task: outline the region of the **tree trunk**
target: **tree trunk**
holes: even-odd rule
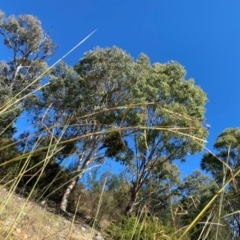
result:
[[[125,213],[126,216],[130,216],[132,213],[134,209],[134,205],[136,202],[138,192],[136,187],[134,185],[132,189],[131,188],[131,193],[130,198],[128,202],[128,204],[126,208]]]
[[[149,172],[147,171],[145,171],[147,164],[146,166],[142,165],[141,167],[142,171],[141,170],[139,174],[138,172],[138,176],[136,180],[132,182],[132,188],[130,190],[130,198],[128,202],[128,204],[125,210],[125,215],[130,216],[134,209],[134,205],[136,205],[136,201],[138,196],[139,191],[146,179],[149,175]]]
[[[69,197],[72,191],[72,190],[78,181],[80,177],[81,174],[78,175],[74,178],[72,179],[68,185],[66,190],[65,191],[61,201],[60,208],[61,211],[66,212],[67,208],[68,202]],[[80,159],[79,157],[78,163],[76,167],[77,172],[78,171],[84,167],[82,166],[81,168],[81,164],[85,154],[83,152],[83,154]],[[84,162],[86,163],[86,161]],[[86,166],[86,164],[84,165]]]
[[[82,154],[81,159],[80,157],[77,165],[76,168],[77,171],[81,171],[79,175],[78,175],[74,178],[70,182],[67,187],[62,198],[60,206],[60,210],[66,213],[67,213],[67,209],[68,201],[70,195],[72,191],[72,190],[80,178],[82,174],[84,169],[88,166],[88,164],[92,162],[92,154],[94,153],[95,147],[93,147],[93,148],[90,152],[86,157],[86,158],[82,164],[82,161],[85,155],[85,153]]]
[[[69,185],[67,187],[66,191],[65,191],[63,196],[62,199],[60,206],[60,210],[64,212],[67,212],[66,208],[67,210],[68,201],[70,194],[72,190],[76,184],[80,177],[79,176],[75,178],[69,183]]]

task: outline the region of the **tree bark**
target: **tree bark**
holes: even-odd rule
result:
[[[80,172],[80,175],[79,175],[72,179],[68,185],[66,190],[65,191],[61,201],[60,208],[61,211],[66,212],[67,212],[67,208],[68,202],[69,197],[72,191],[72,190],[78,181],[80,177],[81,174]],[[82,160],[84,156],[83,155],[80,159],[79,157],[78,165],[77,163],[76,170],[80,171],[81,167]]]
[[[71,180],[66,189],[62,198],[60,206],[60,210],[66,213],[67,213],[68,200],[70,195],[72,191],[72,190],[80,178],[82,174],[84,169],[88,166],[88,164],[92,162],[92,155],[94,152],[96,145],[95,145],[90,152],[86,157],[83,163],[82,161],[85,156],[85,153],[83,153],[79,159],[78,163],[76,167],[77,172],[78,171],[82,171],[76,177]]]
[[[71,192],[74,187],[79,179],[79,177],[78,177],[76,178],[75,178],[71,181],[67,187],[66,191],[65,191],[63,196],[62,199],[60,206],[60,210],[64,212],[67,212],[68,200]]]
[[[134,209],[134,205],[136,201],[138,192],[135,183],[133,187],[131,190],[130,198],[128,202],[127,206],[125,210],[125,214],[126,216],[130,216],[132,213]]]

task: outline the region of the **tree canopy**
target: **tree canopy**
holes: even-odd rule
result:
[[[31,15],[22,15],[5,17],[4,12],[0,10],[0,36],[2,37],[4,45],[8,48],[11,55],[9,56],[7,61],[5,60],[0,61],[0,99],[1,111],[0,122],[1,120],[0,132],[4,130],[4,134],[8,133],[12,134],[14,130],[13,123],[20,114],[26,109],[27,105],[32,105],[34,95],[30,95],[26,100],[26,94],[37,89],[42,78],[38,79],[47,68],[47,58],[53,54],[56,47],[48,34],[42,28],[40,20]],[[16,104],[9,109],[10,103],[17,99],[15,97],[22,98],[18,105]],[[25,106],[22,105],[24,102]]]

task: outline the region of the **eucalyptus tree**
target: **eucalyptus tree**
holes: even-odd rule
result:
[[[11,123],[19,116],[26,106],[26,101],[27,99],[22,99],[21,104],[15,104],[10,111],[7,107],[11,105],[10,102],[18,93],[18,98],[22,98],[28,93],[34,90],[38,85],[40,81],[34,81],[46,70],[48,57],[54,53],[55,46],[48,34],[44,31],[39,20],[35,17],[31,15],[22,15],[16,16],[12,15],[6,18],[4,12],[0,10],[0,35],[2,38],[5,46],[8,50],[6,51],[8,55],[5,60],[0,61],[0,101],[1,123],[0,132],[4,131],[6,136],[7,133],[11,135],[14,131],[14,127]],[[28,106],[31,102],[28,97]],[[25,106],[23,107],[24,102]]]
[[[239,212],[240,204],[239,192],[240,188],[240,180],[238,172],[240,168],[240,128],[228,128],[219,134],[213,148],[217,151],[215,155],[211,153],[207,153],[203,156],[201,164],[201,168],[211,173],[217,183],[221,188],[227,181],[231,180],[226,188],[223,196],[222,211],[222,215],[230,214],[226,218],[232,228],[233,239],[238,239],[240,235],[240,216]]]
[[[195,170],[193,173],[187,176],[183,180],[183,185],[178,188],[178,189],[181,194],[181,196],[174,210],[175,214],[177,229],[179,229],[192,223],[192,222],[211,199],[217,192],[220,189],[212,177],[205,175],[199,170]],[[215,205],[202,215],[196,226],[189,232],[190,239],[214,239],[216,233],[217,213],[217,205]],[[222,237],[217,239],[227,239],[228,233],[228,226],[225,221],[223,225],[220,224],[221,228],[220,230]]]
[[[152,171],[148,181],[142,186],[139,196],[140,200],[140,209],[147,206],[147,209],[151,215],[157,218],[161,221],[164,226],[170,225],[175,227],[175,220],[174,209],[176,204],[179,200],[181,194],[179,188],[183,184],[180,178],[181,172],[177,165],[169,162],[165,162],[165,163],[157,167]]]
[[[52,129],[51,133],[55,139],[60,139],[68,150],[68,154],[74,156],[75,162],[76,177],[70,182],[62,199],[61,210],[66,211],[68,198],[70,193],[81,175],[91,164],[103,160],[107,157],[125,164],[132,174],[132,185],[128,204],[126,212],[130,214],[137,199],[140,188],[148,182],[152,171],[167,161],[171,162],[176,159],[184,160],[186,155],[202,150],[202,145],[196,139],[204,140],[208,131],[201,125],[204,120],[204,106],[207,100],[205,95],[201,88],[195,85],[193,80],[185,81],[185,71],[181,65],[173,62],[166,64],[150,64],[148,57],[141,54],[135,62],[126,52],[116,47],[103,49],[98,48],[86,53],[74,68],[62,63],[55,69],[49,85],[43,89],[39,104],[38,118],[40,117],[43,128]],[[66,159],[66,154],[58,157],[58,159]]]
[[[204,141],[207,135],[207,131],[202,124],[204,120],[205,106],[207,99],[205,94],[201,88],[195,85],[193,79],[185,80],[186,73],[183,67],[179,64],[175,62],[170,62],[166,64],[162,64],[158,63],[151,65],[148,57],[142,54],[138,59],[136,68],[139,73],[135,87],[133,89],[133,95],[137,98],[146,103],[135,109],[136,115],[140,118],[139,127],[128,138],[131,143],[128,148],[128,153],[129,163],[128,168],[132,175],[132,185],[129,196],[129,201],[125,211],[127,215],[131,214],[138,199],[138,193],[143,185],[148,183],[152,172],[161,168],[165,162],[171,162],[176,159],[184,161],[187,155],[196,153],[202,149],[204,145]],[[122,156],[118,159],[121,160]]]
[[[225,177],[230,177],[231,171],[232,173],[235,171],[240,167],[240,129],[238,128],[229,128],[227,129],[226,129],[218,136],[216,141],[214,145],[214,148],[217,152],[215,156],[209,152],[204,155],[201,163],[201,167],[205,170],[211,173],[219,184],[219,186],[222,182],[225,173]],[[223,168],[225,168],[224,172]]]
[[[74,165],[75,176],[67,186],[61,205],[61,210],[66,211],[68,198],[72,190],[87,167],[92,164],[103,160],[106,155],[114,155],[121,151],[128,143],[121,138],[123,133],[122,128],[127,126],[125,117],[129,120],[132,110],[127,107],[134,102],[131,90],[135,83],[137,74],[134,61],[129,55],[122,50],[116,47],[103,49],[98,47],[92,51],[87,52],[77,65],[73,68],[62,62],[54,69],[49,85],[43,89],[41,97],[35,109],[36,110],[35,121],[43,124],[38,128],[42,130],[49,128],[56,139],[61,139],[61,142],[67,150],[63,155],[60,154],[55,158],[65,160],[68,156],[72,156],[72,160],[71,164]],[[106,141],[111,141],[112,144],[106,145]]]
[[[0,10],[0,37],[3,42],[2,49],[6,47],[6,55],[0,55],[5,59],[0,59],[0,159],[1,164],[4,163],[20,154],[17,147],[13,146],[14,142],[12,139],[16,129],[14,123],[19,116],[28,108],[29,110],[34,104],[34,99],[36,99],[36,95],[30,93],[37,89],[43,77],[41,76],[47,68],[47,60],[54,52],[56,48],[52,40],[49,36],[43,29],[39,20],[35,17],[31,15],[22,15],[5,17],[4,12]],[[2,165],[0,171],[4,176],[13,177],[11,174],[18,168],[18,162],[12,162],[14,163]]]

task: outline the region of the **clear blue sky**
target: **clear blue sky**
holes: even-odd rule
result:
[[[52,60],[57,60],[78,42],[95,29],[99,29],[93,36],[65,60],[72,66],[82,57],[83,53],[97,46],[108,47],[115,45],[124,49],[135,58],[142,52],[149,56],[152,63],[157,62],[163,63],[172,60],[178,61],[185,67],[188,73],[187,77],[195,79],[196,84],[201,86],[210,100],[206,107],[206,114],[207,122],[212,125],[207,146],[211,149],[219,133],[229,127],[240,127],[240,115],[239,111],[240,99],[240,1],[236,0],[137,0],[30,0],[2,0],[0,8],[8,15],[13,14],[31,14],[37,16],[42,22],[44,29],[50,32],[51,36],[60,47]],[[199,167],[200,155],[194,157],[190,157],[188,162],[181,166],[186,173]],[[6,56],[4,49],[1,44],[1,56]]]

